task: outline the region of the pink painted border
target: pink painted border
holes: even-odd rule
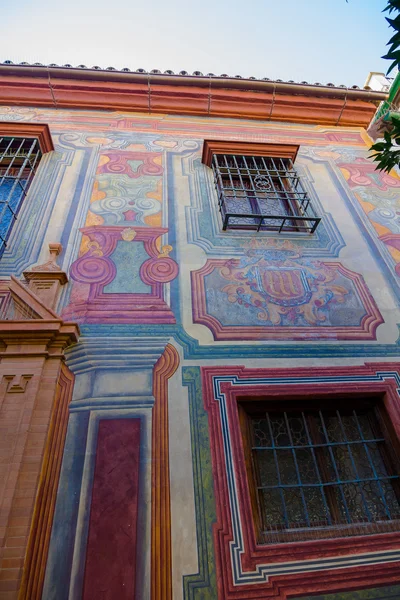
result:
[[[242,566],[245,571],[253,571],[261,564],[334,557],[396,549],[400,548],[400,532],[384,533],[354,537],[264,545],[257,544],[253,520],[238,410],[238,400],[244,397],[259,398],[272,397],[283,400],[289,396],[308,398],[325,396],[334,399],[336,395],[371,393],[383,396],[385,408],[394,426],[396,433],[400,439],[400,405],[396,382],[392,380],[368,382],[357,380],[357,376],[375,375],[377,371],[400,372],[400,363],[376,363],[353,367],[320,367],[281,369],[250,369],[240,366],[219,366],[201,367],[204,405],[208,415],[213,478],[217,517],[213,530],[218,586],[218,600],[264,600],[268,598],[283,600],[301,595],[352,590],[400,582],[399,564],[395,562],[378,564],[368,569],[363,566],[325,569],[319,575],[315,573],[284,574],[271,577],[267,583],[234,585],[233,580],[230,545],[233,540],[233,535],[219,403],[214,395],[214,377],[235,376],[239,379],[281,378],[321,377],[321,383],[299,383],[291,394],[283,385],[274,384],[234,385],[228,381],[221,384],[221,391],[226,395],[229,426],[236,478],[240,515],[243,528],[244,553],[241,558]],[[352,376],[356,380],[339,384],[323,382],[323,376]]]
[[[377,327],[384,322],[383,318],[362,276],[346,268],[339,262],[322,263],[327,266],[335,269],[349,279],[353,281],[366,312],[359,327],[317,327],[257,326],[223,326],[218,319],[207,313],[205,281],[205,277],[217,268],[225,265],[227,259],[209,259],[201,269],[191,272],[192,300],[192,306],[193,322],[204,325],[212,331],[215,340],[219,341],[226,340],[294,340],[313,341],[322,339],[343,340],[375,340]]]

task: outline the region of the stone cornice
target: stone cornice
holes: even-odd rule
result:
[[[212,162],[212,158],[214,154],[224,154],[228,155],[232,154],[244,156],[261,156],[275,158],[289,158],[294,162],[300,145],[286,144],[280,144],[230,141],[212,140],[204,140],[202,162],[211,168]]]
[[[388,97],[385,93],[356,89],[285,82],[216,77],[123,72],[37,66],[9,65],[0,65],[0,104],[26,106],[45,106],[61,108],[106,109],[151,113],[166,113],[293,122],[326,125],[355,126],[367,127],[376,110],[377,104]]]
[[[41,150],[43,154],[54,150],[54,147],[49,128],[47,124],[42,124],[26,122],[18,122],[12,121],[10,122],[0,122],[0,137],[2,136],[36,138],[38,139]],[[0,98],[1,96],[1,90],[0,92]]]
[[[0,320],[0,343],[3,347],[0,352],[0,356],[23,355],[41,355],[46,354],[59,355],[68,346],[78,341],[80,332],[77,323],[65,322],[52,310],[44,305],[39,298],[12,276],[8,288],[16,307],[23,310],[16,311],[17,318]],[[19,319],[18,313],[21,317],[24,313],[29,316]]]
[[[27,321],[13,321],[0,321],[0,341],[5,347],[0,353],[0,357],[15,355],[23,355],[25,356],[49,354],[57,355],[63,352],[65,348],[78,341],[79,337],[79,328],[77,324],[71,323],[64,324],[62,320],[56,321],[37,320]]]

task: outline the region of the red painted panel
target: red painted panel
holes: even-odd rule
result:
[[[100,420],[99,427],[87,549],[83,596],[82,600],[134,600],[135,594],[136,532],[138,500],[140,445],[140,419],[135,419]]]

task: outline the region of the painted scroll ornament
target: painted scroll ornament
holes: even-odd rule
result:
[[[262,249],[252,248],[240,259],[209,259],[200,270],[192,272],[193,321],[210,327],[216,340],[273,339],[277,340],[354,339],[376,339],[376,329],[383,319],[361,275],[354,273],[338,262],[323,262],[302,257],[298,248],[287,241],[281,243],[270,242],[269,247]]]
[[[160,253],[157,239],[168,232],[166,228],[102,226],[94,226],[81,229],[82,233],[89,238],[86,254],[77,259],[71,266],[70,275],[77,288],[72,290],[71,302],[62,313],[64,317],[69,316],[80,322],[93,323],[175,323],[175,317],[164,299],[164,286],[177,277],[179,271],[177,263],[168,255],[172,250],[172,246],[163,246]],[[119,242],[124,243],[141,244],[149,258],[143,262],[139,270],[139,278],[149,289],[148,293],[137,293],[109,292],[104,288],[113,282],[117,275],[118,270],[113,260],[112,256]]]

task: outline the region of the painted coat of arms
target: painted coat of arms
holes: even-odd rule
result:
[[[205,324],[212,330],[215,339],[316,339],[320,338],[347,339],[375,339],[376,328],[383,320],[361,275],[348,270],[339,262],[325,262],[301,257],[299,249],[287,240],[282,242],[271,241],[267,247],[260,248],[255,244],[240,259],[220,260],[211,258],[201,270],[192,273],[194,307],[193,312],[194,322]]]

